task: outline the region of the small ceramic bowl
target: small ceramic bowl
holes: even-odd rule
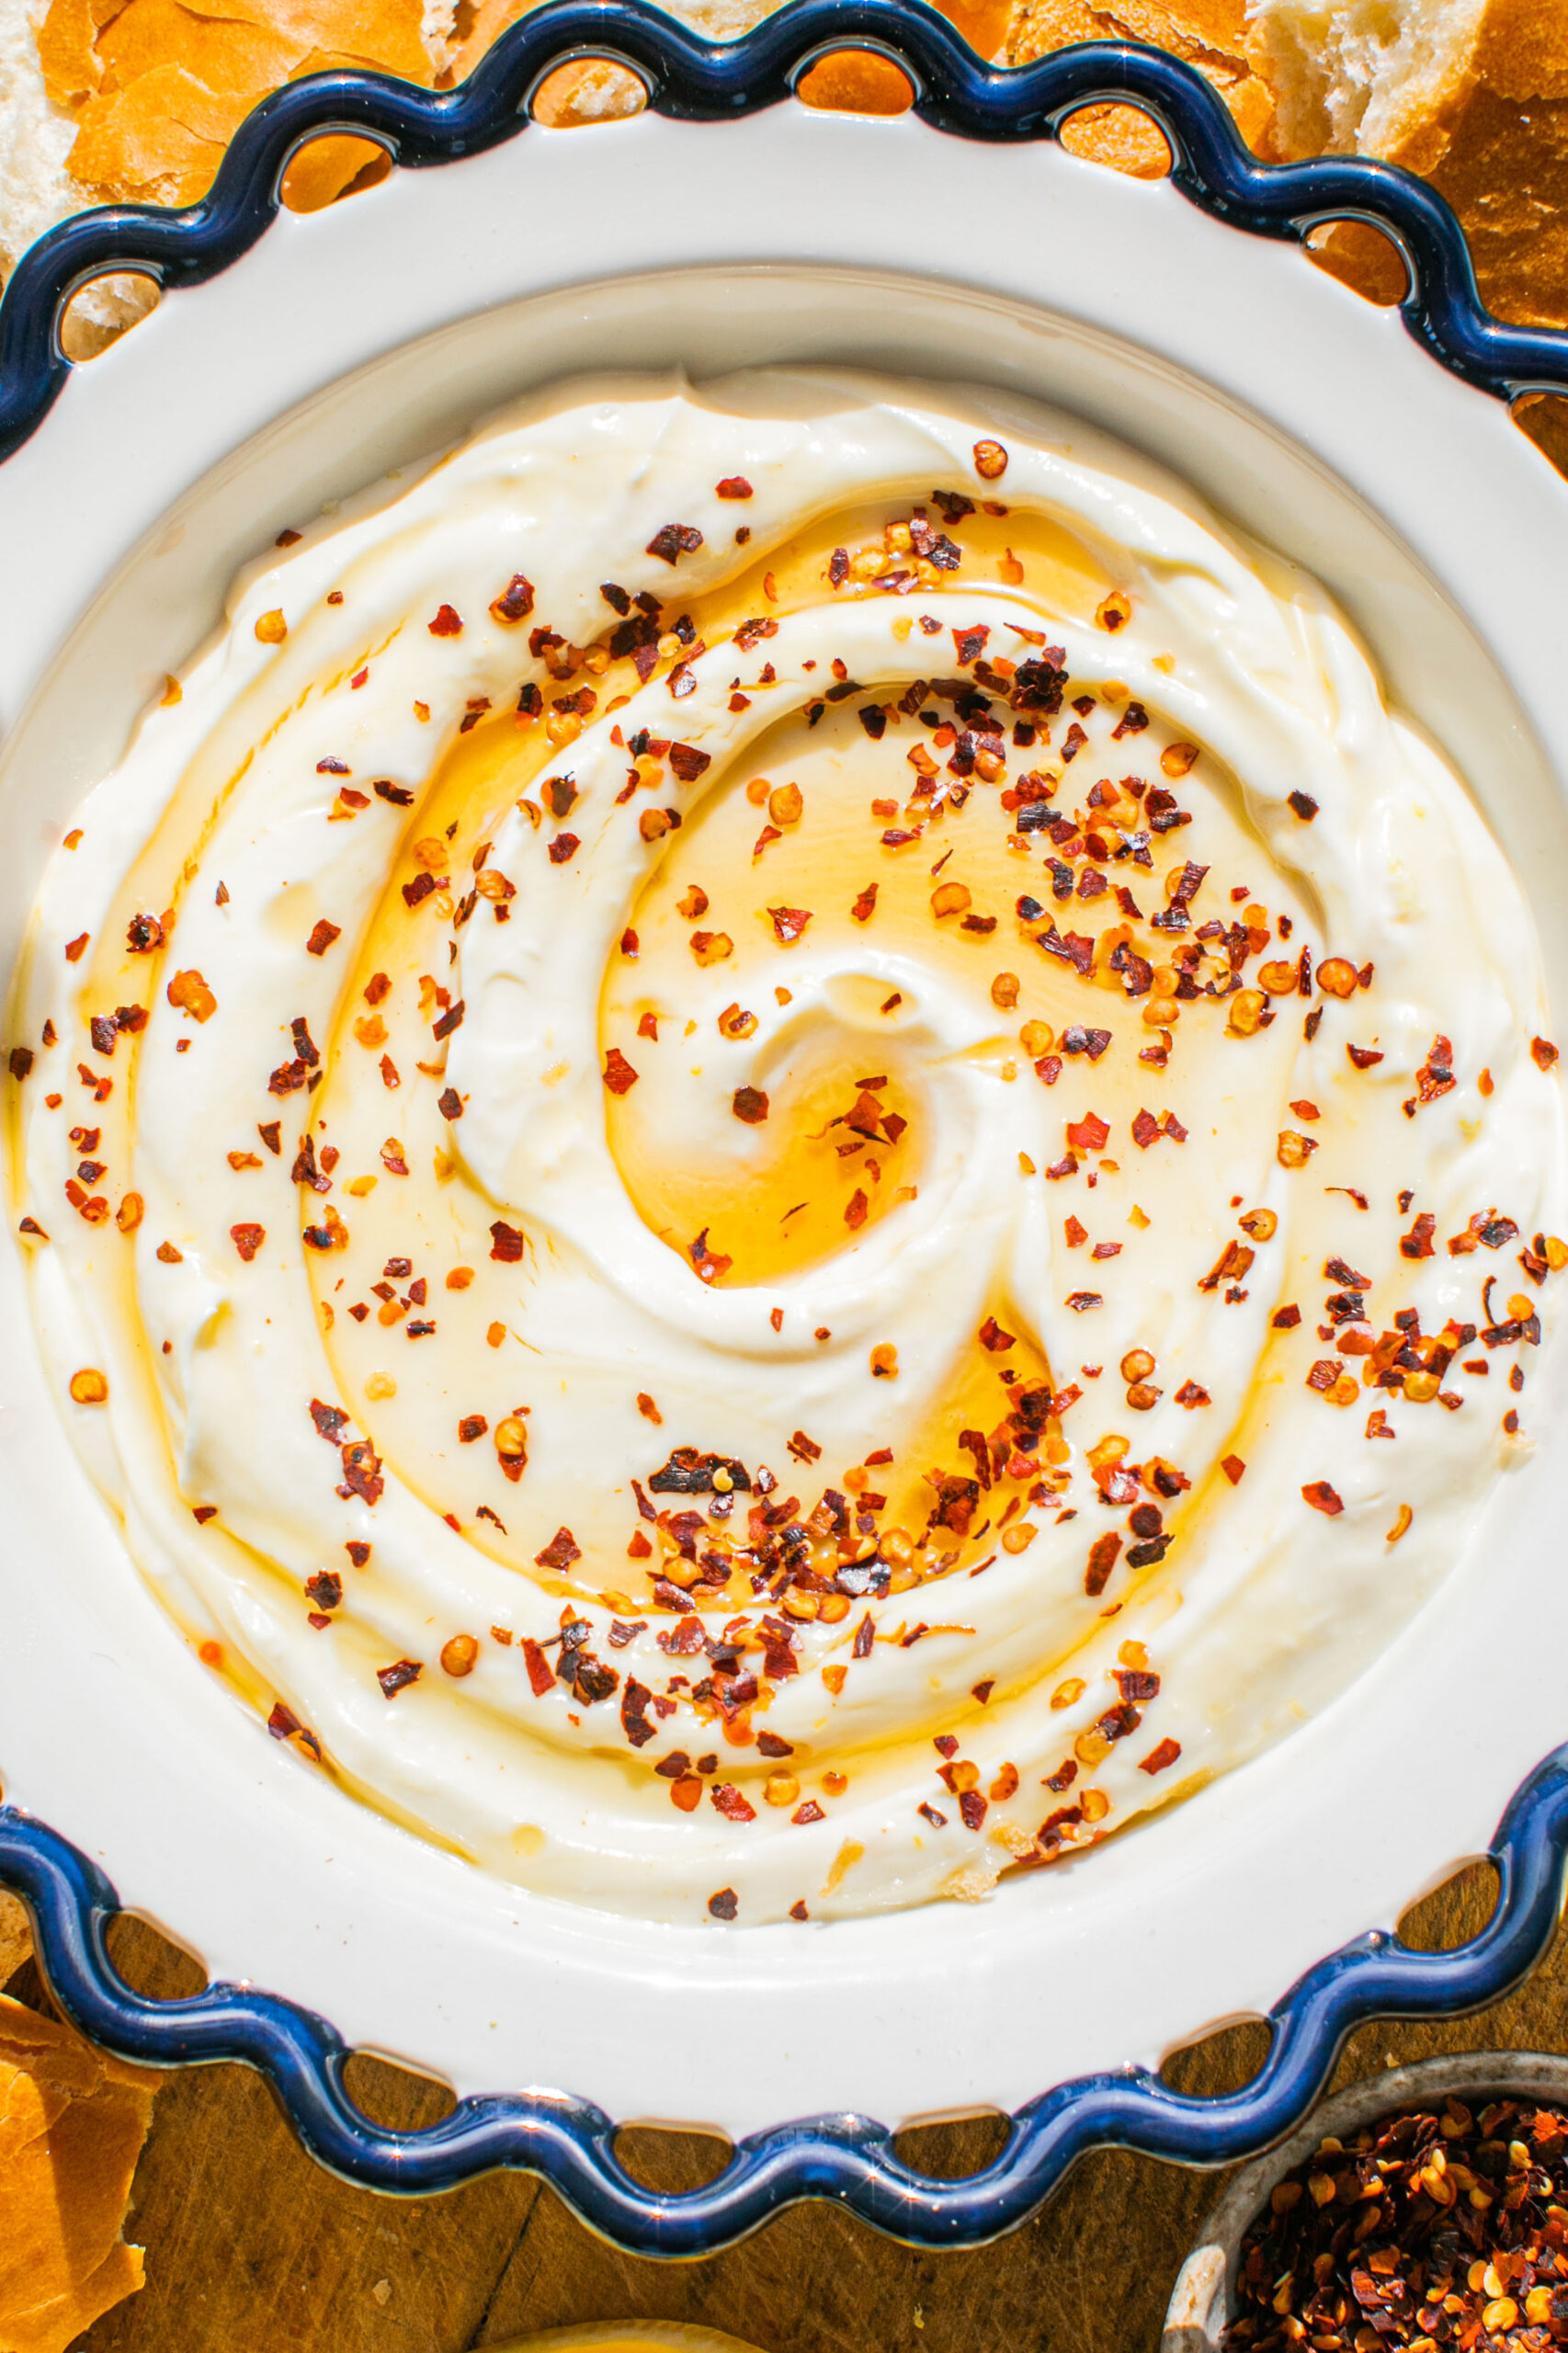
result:
[[[1237,2174],[1207,2218],[1176,2280],[1161,2340],[1161,2353],[1220,2353],[1225,2328],[1235,2316],[1235,2281],[1242,2242],[1278,2183],[1331,2136],[1344,2142],[1368,2125],[1407,2109],[1434,2109],[1451,2094],[1472,2108],[1489,2098],[1531,2095],[1543,2102],[1568,2103],[1568,2058],[1551,2054],[1483,2052],[1440,2056],[1362,2079],[1318,2107],[1296,2132]]]

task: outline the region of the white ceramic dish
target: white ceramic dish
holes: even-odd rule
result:
[[[1322,578],[1360,625],[1393,691],[1470,777],[1533,900],[1555,1006],[1568,1006],[1567,669],[1561,657],[1568,492],[1494,401],[1444,374],[1403,330],[1282,245],[1218,226],[1168,187],[1127,181],[1048,146],[958,146],[907,118],[875,122],[782,108],[743,124],[687,128],[657,118],[521,139],[458,167],[402,175],[326,215],[281,218],[249,256],[206,288],[178,295],[70,386],[40,432],[0,472],[0,962],[10,965],[43,859],[75,799],[118,755],[133,713],[211,625],[232,570],[278,531],[530,384],[609,362],[712,371],[763,360],[817,358],[1025,388],[1144,447]],[[213,1975],[249,1980],[327,2016],[343,2035],[477,2091],[557,2086],[627,2118],[710,2124],[736,2136],[784,2117],[853,2110],[886,2120],[1019,2103],[1060,2080],[1159,2057],[1222,2020],[1266,2010],[1306,1967],[1484,1849],[1509,1791],[1568,1731],[1568,1693],[1538,1668],[1568,1637],[1554,1534],[1568,1503],[1561,1353],[1548,1350],[1528,1394],[1538,1459],[1504,1485],[1433,1604],[1335,1706],[1254,1764],[1086,1859],[1006,1885],[994,1901],[800,1930],[650,1927],[525,1897],[406,1836],[313,1778],[203,1676],[137,1578],[44,1393],[15,1246],[0,1244],[0,1446],[7,1507],[0,1571],[0,1781],[107,1870],[125,1901],[198,1952]],[[692,2063],[699,2048],[745,2055],[722,2069]]]

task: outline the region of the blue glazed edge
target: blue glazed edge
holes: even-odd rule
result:
[[[0,462],[36,431],[71,371],[59,346],[58,319],[74,290],[108,269],[138,269],[169,287],[197,285],[224,270],[262,236],[278,209],[278,187],[291,153],[309,138],[335,129],[376,138],[403,167],[437,166],[480,153],[526,131],[529,97],[554,63],[585,52],[620,59],[643,79],[653,110],[683,121],[728,120],[783,102],[813,57],[850,43],[869,44],[908,66],[919,119],[946,134],[992,142],[1053,139],[1073,112],[1096,101],[1132,100],[1159,120],[1173,148],[1175,186],[1201,210],[1248,233],[1300,242],[1321,222],[1357,217],[1390,231],[1405,253],[1411,280],[1402,311],[1408,330],[1444,368],[1497,398],[1568,389],[1568,335],[1508,326],[1482,305],[1462,230],[1444,199],[1403,169],[1363,158],[1324,158],[1285,166],[1261,164],[1250,153],[1219,96],[1194,68],[1155,49],[1113,42],[1078,45],[1015,70],[983,64],[954,28],[922,0],[793,0],[737,41],[707,42],[643,0],[550,0],[510,28],[460,86],[437,93],[384,76],[343,71],[312,75],[270,95],[239,127],[208,196],[191,208],[108,207],[79,214],[45,234],[21,257],[0,301]]]
[[[748,2138],[712,2184],[681,2198],[650,2195],[615,2160],[615,2121],[583,2100],[540,2094],[470,2097],[426,2131],[392,2132],[369,2123],[344,2088],[347,2050],[329,2023],[282,1998],[225,1984],[170,2004],[138,1997],[112,1968],[105,1936],[120,1903],[104,1873],[58,1834],[11,1807],[0,1809],[0,1876],[28,1904],[50,1988],[81,2029],[128,2060],[160,2066],[241,2060],[264,2074],[310,2154],[346,2180],[385,2193],[429,2196],[504,2166],[540,2173],[592,2228],[639,2256],[691,2258],[733,2244],[800,2199],[831,2199],[884,2234],[927,2249],[977,2245],[1024,2222],[1088,2149],[1113,2145],[1189,2165],[1222,2166],[1255,2154],[1292,2130],[1324,2086],[1346,2036],[1373,2018],[1452,2016],[1493,2003],[1529,1973],[1556,1928],[1568,1847],[1568,1747],[1545,1759],[1511,1800],[1491,1851],[1501,1882],[1496,1912],[1482,1936],[1455,1952],[1416,1953],[1378,1932],[1318,1962],[1274,2008],[1267,2062],[1244,2091],[1208,2102],[1183,2097],[1142,2070],[1060,2085],[1020,2110],[994,2163],[959,2183],[922,2175],[899,2163],[887,2128],[854,2115],[802,2120]],[[1441,197],[1400,169],[1356,158],[1267,166],[1250,155],[1221,101],[1196,71],[1160,51],[1118,43],[1087,44],[1013,71],[983,65],[946,21],[918,0],[795,0],[739,41],[707,43],[641,0],[549,0],[506,34],[462,85],[440,94],[369,74],[324,73],[273,94],[239,128],[208,198],[180,212],[125,206],[77,215],[25,254],[0,300],[0,462],[38,429],[70,373],[58,344],[58,318],[77,286],[109,268],[143,270],[166,287],[201,284],[236,261],[269,226],[288,159],[306,139],[336,128],[377,138],[407,167],[444,165],[502,142],[527,128],[527,101],[551,65],[582,52],[618,57],[643,78],[655,111],[688,121],[728,119],[785,100],[812,57],[850,43],[876,47],[910,69],[920,119],[947,134],[992,141],[1048,140],[1084,104],[1131,99],[1157,118],[1173,147],[1175,185],[1201,210],[1246,233],[1298,242],[1319,222],[1359,217],[1391,232],[1410,265],[1403,324],[1443,367],[1497,399],[1568,389],[1568,335],[1508,327],[1482,306],[1460,226]]]
[[[798,2120],[747,2138],[710,2185],[679,2197],[649,2194],[615,2159],[616,2121],[587,2101],[541,2093],[465,2097],[441,2123],[420,2131],[388,2131],[367,2121],[344,2087],[348,2051],[329,2023],[282,1997],[221,1983],[187,2000],[156,2003],[134,1995],[112,1967],[105,1937],[119,1901],[103,1872],[58,1834],[11,1807],[0,1809],[0,1876],[28,1904],[49,1986],[79,2029],[123,2058],[156,2067],[242,2060],[264,2075],[311,2155],[347,2181],[384,2193],[429,2197],[504,2167],[539,2173],[592,2229],[640,2256],[707,2256],[758,2228],[784,2206],[810,2198],[831,2200],[887,2235],[928,2250],[978,2245],[1023,2223],[1088,2150],[1109,2146],[1210,2168],[1250,2158],[1293,2130],[1325,2086],[1346,2036],[1372,2018],[1451,2017],[1489,2005],[1523,1981],[1545,1950],[1558,1924],[1568,1834],[1568,1746],[1539,1765],[1508,1804],[1490,1852],[1500,1880],[1496,1911],[1480,1937],[1453,1951],[1416,1952],[1382,1931],[1365,1936],[1315,1964],[1269,2013],[1270,2050],[1260,2073],[1239,2093],[1207,2100],[1183,2097],[1142,2068],[1085,2077],[1059,2086],[1017,2112],[1002,2154],[983,2170],[957,2182],[922,2175],[899,2162],[888,2127],[851,2114]]]

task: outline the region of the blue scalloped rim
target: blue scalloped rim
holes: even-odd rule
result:
[[[240,125],[207,198],[181,211],[131,206],[85,211],[47,233],[22,256],[0,301],[0,462],[35,432],[70,373],[59,344],[59,317],[75,289],[108,269],[139,269],[168,286],[198,285],[231,266],[263,234],[278,208],[278,187],[290,155],[311,137],[337,129],[373,137],[404,167],[446,165],[506,142],[528,129],[529,98],[552,64],[583,53],[618,57],[643,79],[653,110],[687,121],[731,119],[784,101],[814,57],[853,42],[876,48],[903,63],[915,87],[915,112],[937,131],[987,142],[1053,139],[1073,112],[1095,101],[1131,99],[1160,121],[1173,148],[1175,183],[1194,204],[1248,233],[1299,241],[1324,221],[1360,218],[1390,231],[1404,251],[1409,275],[1404,324],[1445,368],[1498,398],[1568,389],[1568,335],[1506,325],[1482,306],[1461,227],[1442,197],[1403,170],[1367,159],[1325,158],[1292,165],[1263,165],[1246,149],[1222,101],[1195,69],[1159,51],[1131,44],[1087,43],[1013,70],[983,64],[951,26],[920,0],[793,0],[740,40],[710,43],[642,0],[547,0],[505,35],[460,86],[439,93],[379,75],[337,71],[309,77],[272,94]]]
[[[0,1809],[0,1878],[28,1903],[50,1987],[82,2029],[123,2057],[157,2066],[241,2059],[265,2075],[310,2153],[346,2179],[384,2192],[429,2196],[503,2166],[537,2171],[602,2234],[641,2256],[698,2257],[735,2241],[796,2200],[829,2198],[891,2236],[928,2248],[975,2245],[1023,2222],[1086,2150],[1108,2144],[1209,2167],[1245,2159],[1291,2131],[1325,2085],[1345,2036],[1372,2018],[1453,2016],[1493,2002],[1528,1974],[1555,1931],[1568,1847],[1568,1746],[1540,1765],[1508,1805],[1492,1850],[1501,1886],[1495,1915],[1478,1939],[1454,1952],[1417,1953],[1374,1933],[1319,1962],[1274,2009],[1268,2061],[1243,2092],[1210,2102],[1183,2098],[1141,2070],[1062,2085],[1017,2112],[1004,2151],[984,2171],[954,2183],[902,2165],[886,2127],[852,2115],[799,2120],[747,2139],[712,2184],[679,2199],[650,2195],[615,2160],[613,2120],[572,2097],[536,2094],[465,2098],[441,2124],[414,2134],[370,2125],[345,2091],[346,2047],[328,2023],[283,1999],[227,1984],[173,2004],[141,1999],[113,1970],[104,1939],[119,1899],[103,1873],[62,1836],[12,1808]],[[1173,147],[1176,186],[1205,211],[1249,233],[1298,241],[1321,222],[1358,217],[1390,231],[1408,259],[1404,324],[1443,367],[1498,399],[1568,389],[1568,335],[1509,327],[1483,308],[1460,223],[1438,195],[1399,169],[1359,159],[1267,166],[1249,154],[1221,99],[1194,70],[1157,51],[1114,43],[1083,45],[1012,72],[982,64],[946,20],[916,0],[794,0],[738,42],[707,43],[641,0],[549,0],[506,34],[461,86],[437,94],[377,75],[334,72],[294,84],[267,99],[238,130],[208,198],[184,211],[106,208],[66,222],[23,256],[0,301],[0,461],[17,451],[40,424],[70,372],[58,346],[58,318],[76,287],[110,268],[139,268],[170,287],[200,284],[237,260],[268,227],[288,159],[306,139],[335,128],[376,137],[403,166],[444,165],[498,144],[527,129],[528,98],[551,65],[580,53],[615,56],[641,75],[654,110],[685,120],[727,119],[784,101],[812,58],[851,43],[882,50],[911,73],[919,118],[943,132],[994,142],[1049,139],[1085,104],[1131,99],[1158,119]]]
[[[504,2166],[540,2173],[593,2229],[639,2256],[705,2256],[745,2235],[790,2202],[830,2199],[890,2236],[929,2249],[977,2245],[1025,2222],[1086,2151],[1109,2145],[1208,2167],[1250,2157],[1292,2131],[1325,2086],[1346,2035],[1371,2018],[1449,2017],[1491,2004],[1527,1976],[1551,1939],[1559,1916],[1568,1830],[1568,1746],[1543,1761],[1510,1802],[1491,1851],[1501,1881],[1494,1916],[1478,1938],[1453,1951],[1416,1952],[1378,1931],[1318,1962],[1270,2013],[1271,2044],[1264,2068],[1242,2092],[1208,2101],[1181,2097],[1142,2069],[1086,2077],[1057,2086],[1017,2113],[1005,2149],[986,2169],[959,2181],[932,2178],[901,2164],[884,2125],[849,2114],[795,2120],[744,2140],[723,2172],[703,2188],[680,2198],[651,2195],[615,2159],[616,2122],[589,2102],[541,2093],[464,2098],[439,2125],[414,2133],[372,2126],[348,2097],[343,2077],[349,2051],[326,2021],[277,1996],[222,1983],[187,2000],[157,2004],[132,1994],[108,1961],[105,1932],[119,1903],[105,1874],[59,1835],[11,1808],[0,1809],[0,1875],[28,1904],[50,1987],[80,2029],[126,2059],[156,2066],[243,2060],[263,2073],[310,2154],[347,2180],[383,2192],[428,2197]]]

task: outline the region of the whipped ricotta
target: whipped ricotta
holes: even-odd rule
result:
[[[1381,688],[1324,592],[1148,461],[1067,416],[984,392],[783,369],[708,384],[636,376],[557,387],[278,541],[75,817],[44,880],[10,1011],[13,1191],[46,1358],[79,1448],[160,1603],[294,1762],[507,1880],[565,1900],[663,1919],[822,1917],[990,1892],[1003,1873],[1059,1863],[1258,1752],[1346,1688],[1433,1591],[1494,1480],[1528,1452],[1528,1374],[1563,1251],[1562,1109],[1537,949],[1522,893],[1458,778]]]

